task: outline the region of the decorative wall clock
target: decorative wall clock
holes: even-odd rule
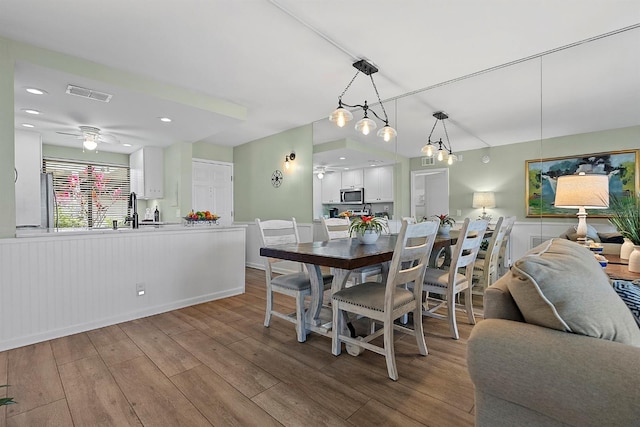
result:
[[[283,175],[281,171],[277,170],[275,170],[272,175],[271,180],[272,185],[277,188],[278,187],[282,184],[283,179]]]

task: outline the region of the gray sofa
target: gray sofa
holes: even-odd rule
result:
[[[605,274],[589,251],[577,244],[564,239],[552,239],[529,252],[515,263],[511,271],[486,290],[484,301],[485,318],[474,327],[468,342],[468,368],[475,387],[476,405],[476,426],[640,426],[640,331],[629,309],[611,287]]]

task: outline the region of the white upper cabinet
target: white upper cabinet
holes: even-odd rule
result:
[[[394,198],[394,170],[393,166],[382,166],[384,167],[379,167],[364,169],[365,203],[388,202],[393,202]]]
[[[341,174],[342,183],[341,184],[341,188],[345,189],[352,188],[364,188],[363,172],[362,168],[353,170],[343,171]]]
[[[131,191],[136,193],[136,196],[141,199],[156,199],[163,198],[163,151],[161,147],[146,146],[130,155],[130,165]]]
[[[321,184],[322,190],[322,203],[326,204],[335,203],[339,203],[340,201],[341,177],[341,173],[337,172],[331,173],[325,173],[324,177]]]

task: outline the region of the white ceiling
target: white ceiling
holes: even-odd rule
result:
[[[108,67],[102,75],[93,77],[18,60],[15,72],[16,127],[33,122],[46,143],[79,147],[79,140],[56,132],[76,132],[81,125],[94,126],[115,137],[119,144],[101,144],[100,150],[128,153],[144,145],[161,145],[202,140],[231,147],[315,121],[314,144],[347,138],[407,157],[417,157],[433,124],[432,113],[441,109],[451,115],[446,127],[455,152],[568,134],[640,124],[640,61],[636,52],[640,43],[640,28],[526,61],[520,60],[640,23],[640,3],[636,0],[501,1],[371,0],[242,0],[137,0],[86,1],[2,0],[0,4],[0,36],[80,58]],[[363,141],[350,129],[335,129],[326,119],[355,71],[351,63],[366,58],[381,69],[374,78],[392,125],[398,129],[398,140],[385,144],[372,135]],[[348,104],[375,103],[375,95],[367,77],[361,74],[343,98]],[[225,101],[246,108],[246,121],[183,100],[194,94],[208,102]],[[113,100],[107,104],[64,94],[69,83],[113,94]],[[105,74],[129,73],[154,87],[168,86],[176,96],[155,95],[145,83],[134,89]],[[336,151],[315,157],[314,163],[336,166]],[[39,97],[25,93],[26,85],[47,89],[48,95]],[[25,108],[40,109],[44,113],[35,118],[21,111]],[[369,155],[360,159],[350,158],[351,166],[371,160]],[[465,79],[458,78],[496,67],[493,71]],[[174,120],[166,125],[157,119],[164,115]],[[347,147],[342,152],[354,157],[358,151]]]

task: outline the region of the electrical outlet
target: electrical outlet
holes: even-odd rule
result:
[[[383,208],[384,211],[387,212],[389,211],[389,207],[388,205],[384,205]]]
[[[138,296],[143,296],[145,293],[145,284],[143,283],[136,283],[136,292]]]
[[[176,217],[181,217],[181,214],[180,209],[176,209]]]

